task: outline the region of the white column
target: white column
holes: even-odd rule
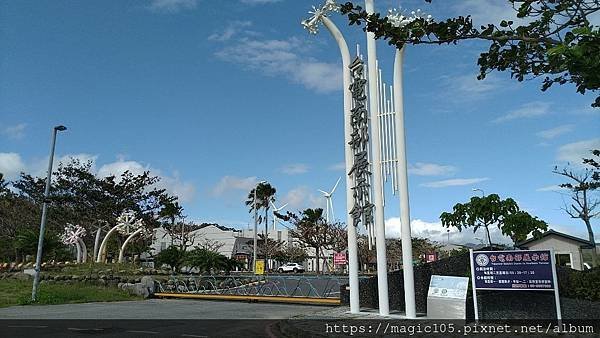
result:
[[[81,263],[81,252],[82,254],[80,243],[78,242],[75,243],[76,249],[76,261],[77,263]]]
[[[110,237],[116,230],[119,226],[117,225],[110,229],[104,238],[100,246],[96,260],[96,263],[104,263],[106,258],[106,248]]]
[[[80,238],[79,240],[78,238],[78,242],[81,247],[81,261],[82,263],[86,263],[87,261],[87,257],[88,253],[87,252],[87,248],[84,241]]]
[[[416,313],[414,281],[411,231],[410,220],[408,178],[406,152],[404,120],[403,91],[403,58],[404,48],[396,51],[394,66],[394,97],[396,112],[396,145],[398,153],[398,176],[401,222],[401,240],[404,284],[406,313],[404,314],[409,318],[416,318]]]
[[[97,230],[96,232],[94,244],[93,260],[94,262],[97,260],[99,247],[100,241],[101,231],[102,227],[100,226]]]
[[[132,238],[141,233],[143,229],[139,229],[134,232],[128,237],[127,238],[120,249],[118,260],[118,263],[122,263],[123,262],[124,254],[126,247],[128,244],[132,239]]]
[[[382,177],[381,164],[381,144],[379,120],[379,106],[378,77],[376,43],[375,38],[373,33],[367,31],[368,80],[369,105],[371,120],[370,126],[371,130],[371,142],[373,177],[372,182],[373,186],[375,210],[374,220],[375,224],[377,268],[379,312],[381,316],[389,315],[388,281],[385,236],[385,232]],[[374,0],[365,0],[365,9],[368,14],[374,13]]]
[[[350,142],[352,129],[351,124],[350,113],[352,102],[351,94],[349,90],[351,82],[350,71],[348,67],[351,61],[348,47],[346,42],[341,33],[334,23],[326,17],[322,17],[322,21],[324,25],[330,32],[338,44],[342,57],[343,72],[344,114],[344,129],[345,141],[344,142],[346,170],[346,193],[347,215],[348,256],[349,281],[350,293],[350,313],[359,313],[360,308],[359,295],[358,262],[357,237],[356,229],[353,225],[353,221],[349,212],[353,207],[353,194],[351,188],[353,184],[351,177],[347,174],[350,170],[353,164],[353,153],[348,143]]]

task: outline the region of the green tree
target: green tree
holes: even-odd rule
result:
[[[63,245],[58,237],[55,233],[49,231],[45,234],[43,243],[42,260],[49,260],[53,259],[58,260],[68,260],[71,256],[67,248]],[[28,255],[34,256],[37,252],[39,236],[39,232],[33,229],[21,229],[17,234],[14,240],[17,251],[23,256]]]
[[[187,256],[185,251],[180,249],[176,246],[171,246],[166,249],[159,252],[155,258],[155,262],[158,267],[165,265],[169,266],[173,272],[180,272],[181,268],[186,261]]]
[[[512,238],[514,241],[527,236],[530,232],[537,236],[541,233],[540,230],[546,230],[547,226],[545,222],[541,221],[525,212],[520,210],[516,202],[510,198],[503,200],[496,194],[491,194],[484,197],[472,197],[469,202],[463,204],[457,203],[453,208],[453,213],[443,212],[440,217],[443,226],[448,227],[455,227],[460,231],[465,228],[472,227],[475,233],[481,227],[485,228],[489,246],[492,243],[489,231],[489,226],[495,225],[502,230],[502,233]]]
[[[319,208],[313,209],[307,208],[299,216],[291,212],[287,212],[287,216],[279,215],[279,217],[292,223],[293,228],[290,232],[293,238],[297,239],[303,247],[309,247],[315,249],[316,267],[316,272],[320,274],[320,260],[325,250],[333,250],[335,245],[340,245],[340,235],[343,234],[344,225],[341,223],[328,223],[323,216],[323,209]]]
[[[282,263],[290,263],[288,262],[297,263],[303,263],[308,258],[308,254],[307,254],[305,249],[297,246],[287,246],[275,253],[273,257],[277,262]]]
[[[596,0],[506,0],[516,11],[517,18],[523,19],[523,24],[518,25],[508,19],[476,27],[469,15],[437,21],[427,17],[416,17],[412,20],[395,20],[377,13],[370,15],[361,7],[350,2],[341,6],[341,12],[348,17],[351,26],[365,24],[365,30],[374,33],[375,37],[386,39],[389,44],[401,48],[406,44],[412,45],[425,44],[456,44],[464,40],[482,40],[490,43],[488,51],[480,54],[478,62],[480,69],[479,80],[483,79],[492,71],[510,71],[512,77],[520,81],[530,78],[543,77],[542,91],[546,90],[556,83],[561,84],[571,83],[576,86],[576,91],[582,94],[600,89],[600,27],[592,24],[589,19],[592,14],[600,11],[600,2]],[[600,107],[600,95],[591,106]]]
[[[530,233],[535,238],[540,238],[543,232],[547,230],[548,226],[546,222],[530,215],[526,212],[521,210],[507,215],[504,219],[500,228],[503,234],[510,237],[515,244],[526,240]]]
[[[600,184],[600,150],[596,149],[591,151],[592,157],[588,159],[583,159],[584,168],[581,170],[576,170],[569,168],[564,168],[560,170],[556,166],[553,172],[567,178],[571,181],[560,185],[560,187],[570,190],[572,203],[567,207],[566,203],[563,209],[571,218],[580,219],[584,222],[588,231],[588,239],[593,249],[593,264],[598,266],[598,260],[595,239],[593,230],[591,220],[600,214],[596,209],[600,204],[600,199],[597,194]]]
[[[193,268],[197,269],[202,273],[207,273],[211,274],[222,270],[226,270],[231,269],[233,263],[225,256],[216,252],[201,248],[197,248],[189,252],[186,260],[186,264]]]

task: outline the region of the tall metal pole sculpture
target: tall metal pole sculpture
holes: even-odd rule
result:
[[[43,243],[47,216],[47,207],[49,196],[54,156],[57,131],[65,131],[67,127],[60,125],[53,127],[52,136],[49,160],[46,183],[44,194],[44,198],[42,210],[42,214],[40,228],[36,258],[35,270],[32,289],[32,295],[31,300],[35,302],[37,299],[37,291],[39,284],[39,279],[43,247]]]
[[[86,230],[79,225],[66,224],[63,234],[61,234],[60,238],[62,243],[66,245],[75,245],[77,250],[77,263],[87,263],[87,249],[85,244],[82,239],[86,234]]]
[[[405,314],[407,318],[416,318],[416,313],[412,246],[409,201],[408,178],[406,151],[406,142],[404,120],[403,89],[403,65],[404,47],[401,49],[396,49],[394,64],[393,89],[393,100],[390,104],[395,112],[395,146],[397,153],[397,176],[400,199],[401,227],[401,239],[403,270],[404,287],[405,293]],[[416,19],[421,18],[423,13],[419,10],[412,12],[412,17],[407,17],[396,11],[389,11],[388,18],[389,22],[396,27],[400,27],[407,24]],[[431,20],[430,14],[425,20]]]
[[[401,239],[405,301],[405,315],[409,318],[416,318],[416,311],[414,281],[412,246],[410,219],[408,182],[408,175],[406,153],[406,145],[404,121],[403,90],[403,60],[404,48],[396,51],[394,66],[394,98],[396,110],[396,148],[398,151],[398,179],[400,200],[401,226]]]
[[[381,136],[379,118],[379,98],[377,57],[375,37],[373,33],[367,31],[368,80],[369,90],[369,106],[371,117],[373,168],[373,180],[375,212],[375,233],[377,265],[378,295],[379,313],[384,316],[389,314],[388,282],[385,233],[382,168],[381,161]],[[374,13],[374,0],[365,0],[365,10],[370,14]]]
[[[112,228],[108,232],[105,236],[99,248],[96,260],[97,263],[104,263],[106,260],[106,253],[108,242],[113,233],[118,231],[127,224],[131,223],[135,218],[135,213],[130,210],[125,210],[117,219],[117,224]]]
[[[122,235],[128,236],[122,245],[119,252],[118,261],[120,263],[122,263],[124,259],[124,253],[127,246],[136,235],[142,234],[142,236],[147,236],[148,234],[144,224],[143,220],[139,219],[135,220],[131,219],[128,219],[128,223],[123,224],[118,230]],[[182,236],[182,242],[183,240],[183,234]]]
[[[321,21],[329,31],[338,44],[342,58],[342,65],[344,93],[344,114],[345,156],[346,174],[350,171],[353,165],[353,153],[352,148],[347,145],[351,142],[351,136],[352,130],[351,121],[352,97],[349,89],[351,84],[351,75],[349,69],[351,61],[348,46],[342,34],[333,22],[326,17],[327,12],[337,11],[338,7],[334,0],[327,0],[325,4],[320,8],[313,7],[312,16],[311,18],[302,22],[303,26],[312,34],[318,33],[318,25]],[[359,313],[360,309],[359,294],[358,263],[357,234],[357,230],[353,225],[353,217],[348,213],[347,216],[347,222],[349,277],[350,297],[350,313]],[[353,192],[349,187],[353,186],[353,181],[350,175],[346,175],[346,202],[348,211],[353,208]]]

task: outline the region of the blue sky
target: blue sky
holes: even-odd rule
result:
[[[190,219],[243,227],[252,221],[242,201],[256,181],[267,180],[277,187],[279,204],[290,203],[291,210],[325,205],[317,189],[328,190],[343,173],[343,127],[340,56],[336,44],[325,30],[312,37],[299,24],[315,2],[284,0],[114,0],[92,1],[0,1],[0,169],[13,179],[22,170],[43,176],[51,127],[62,123],[70,128],[58,139],[57,156],[64,159],[70,156],[94,160],[98,175],[147,170],[163,177],[162,186],[179,195]],[[474,188],[516,199],[522,208],[547,221],[554,229],[585,237],[583,222],[570,219],[560,209],[567,198],[554,188],[562,180],[551,172],[554,166],[577,161],[590,149],[600,147],[600,110],[589,107],[594,95],[581,96],[569,85],[540,92],[540,80],[518,83],[502,73],[494,73],[484,81],[475,80],[477,55],[486,45],[472,41],[458,46],[420,46],[407,49],[405,67],[405,104],[413,233],[435,239],[445,238],[445,230],[440,227],[438,215],[472,196]],[[404,9],[420,8],[438,18],[467,13],[472,14],[476,22],[498,21],[513,13],[503,2],[487,0],[437,1],[430,5],[420,0],[402,1]],[[351,46],[366,44],[364,33],[356,27],[349,27],[340,15],[332,16]],[[377,43],[387,82],[391,82],[393,49],[383,42]],[[398,203],[389,196],[386,215],[390,235],[398,235]],[[343,182],[333,198],[337,218],[344,216]],[[470,232],[452,235],[452,241],[475,240]],[[378,10],[385,10],[398,1],[375,1]]]

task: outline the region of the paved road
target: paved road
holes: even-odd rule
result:
[[[291,304],[256,303],[194,300],[155,299],[141,301],[135,301],[100,303],[68,304],[60,305],[28,306],[17,306],[5,308],[0,308],[0,319],[233,319],[286,319],[294,316],[301,315],[323,310],[323,306],[315,306]]]
[[[144,301],[75,304],[40,306],[18,306],[0,309],[0,337],[42,337],[46,338],[63,337],[151,337],[278,337],[277,324],[280,320],[322,311],[327,307],[290,304],[227,302],[196,300],[174,300],[152,299]]]

